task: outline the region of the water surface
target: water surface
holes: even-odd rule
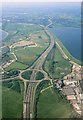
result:
[[[51,29],[51,30],[54,34],[54,36],[55,34],[64,45],[70,53],[72,55],[76,58],[80,60],[81,60],[81,29],[80,28],[68,27],[54,27],[52,28]]]

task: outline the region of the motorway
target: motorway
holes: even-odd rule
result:
[[[49,37],[50,39],[50,43],[48,47],[47,48],[35,62],[30,68],[25,70],[21,70],[19,76],[17,77],[15,77],[21,79],[24,83],[24,93],[23,108],[23,118],[27,118],[29,119],[34,118],[34,111],[35,107],[34,105],[35,93],[36,89],[40,82],[46,80],[48,78],[49,78],[46,72],[42,69],[42,65],[43,65],[45,60],[47,56],[54,46],[55,42],[54,43],[54,39],[53,37],[49,31],[48,28],[52,23],[51,19],[49,25],[45,26],[47,27],[42,26],[45,32]],[[30,80],[26,80],[22,77],[22,73],[28,70],[32,70],[32,74],[31,75]],[[44,74],[44,79],[37,81],[36,78],[36,74],[39,70],[40,71]],[[58,43],[56,42],[57,47],[58,47],[62,54],[65,59],[66,59],[68,58]],[[29,83],[28,88],[27,87],[27,82]],[[10,79],[12,78],[9,79],[11,80],[14,78]],[[4,80],[5,81],[8,79]]]
[[[15,79],[19,79],[23,81],[24,83],[24,92],[23,107],[23,118],[28,119],[26,118],[30,119],[34,118],[34,111],[35,107],[34,103],[35,99],[35,95],[36,89],[40,82],[45,80],[49,80],[48,79],[52,82],[52,79],[49,78],[47,73],[42,69],[42,65],[43,65],[46,58],[49,53],[52,49],[55,43],[56,45],[60,51],[63,57],[63,58],[68,59],[68,57],[60,46],[58,42],[56,42],[58,41],[54,42],[54,38],[53,37],[49,31],[48,28],[52,23],[51,19],[50,21],[49,19],[50,23],[50,24],[45,27],[41,25],[44,29],[45,33],[49,36],[50,40],[50,43],[46,50],[41,54],[41,55],[34,63],[31,67],[25,70],[20,70],[20,74],[16,77],[6,79],[2,80],[0,80],[0,82],[5,81],[3,82]],[[30,80],[27,80],[22,77],[22,73],[28,70],[32,70],[32,74],[31,75]],[[42,79],[38,81],[36,79],[36,74],[39,70],[40,71],[44,74],[44,79]],[[73,63],[71,64],[75,65],[78,63],[76,63],[71,60],[70,59],[70,63]],[[13,54],[15,58],[14,61],[18,60],[17,59],[16,55],[14,54],[16,53],[11,53]],[[27,83],[29,83],[28,88],[27,87]]]
[[[37,80],[35,80],[36,76],[36,72],[38,71],[33,71],[31,76],[30,79],[29,86],[28,84],[28,89],[27,89],[24,97],[23,108],[23,118],[28,118],[29,119],[34,118],[34,104],[35,92],[38,84],[30,81],[35,81]],[[48,26],[52,25],[50,24],[45,27],[44,28],[45,31],[48,36],[49,36],[50,40],[50,45],[48,47],[37,60],[36,60],[34,69],[41,70],[44,72],[45,72],[42,68],[42,66],[47,56],[53,47],[55,43],[54,40],[53,36],[51,35],[47,28],[48,28]]]

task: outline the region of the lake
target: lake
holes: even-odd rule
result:
[[[55,36],[60,40],[70,53],[70,54],[76,58],[77,59],[81,60],[82,59],[83,61],[83,58],[81,58],[81,28],[67,27],[52,27],[54,28],[50,28],[50,29]]]

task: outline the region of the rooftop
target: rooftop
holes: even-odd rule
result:
[[[67,98],[69,100],[76,100],[76,97],[73,95],[68,95]]]
[[[65,95],[75,95],[75,93],[73,89],[74,88],[67,87],[69,88],[63,88],[63,90],[62,90]]]

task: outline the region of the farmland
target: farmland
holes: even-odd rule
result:
[[[7,37],[6,38],[5,37],[4,44],[8,45],[18,41],[20,39],[27,39],[30,33],[34,33],[34,29],[36,31],[42,30],[42,28],[40,26],[34,25],[23,24],[9,23],[10,24],[6,24],[5,28],[2,28],[9,33]]]
[[[5,61],[8,59],[9,60],[15,59],[15,57],[16,55],[17,60],[15,61],[10,65],[5,68],[6,71],[13,69],[25,69],[32,65],[34,62],[47,47],[49,44],[49,39],[45,32],[44,32],[43,28],[38,25],[23,24],[17,23],[19,24],[13,23],[15,24],[9,23],[11,24],[7,23],[4,29],[4,30],[8,32],[8,36],[4,39],[3,44],[6,45],[10,46],[11,47],[10,54],[9,52],[7,56],[5,57],[7,58],[2,58],[6,60]],[[32,43],[36,44],[36,46],[30,45],[28,46],[28,43]],[[13,54],[14,52],[15,56],[13,56],[12,52]],[[15,47],[13,49],[13,46],[17,46]],[[21,44],[21,45],[19,44],[20,42]],[[22,45],[23,42],[23,47]],[[25,44],[26,42],[27,44]],[[25,56],[26,54],[26,58]]]

